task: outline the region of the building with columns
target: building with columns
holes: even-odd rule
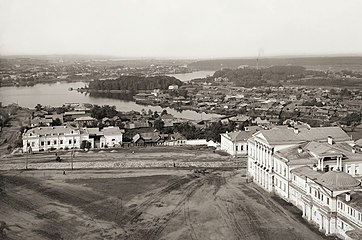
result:
[[[248,175],[257,184],[267,191],[272,192],[301,209],[304,218],[316,225],[327,235],[333,234],[344,239],[362,239],[362,190],[361,186],[362,172],[362,153],[346,133],[340,127],[314,128],[303,127],[299,128],[278,127],[270,130],[263,130],[253,135],[248,141],[249,148],[248,155]]]
[[[281,176],[286,180],[288,179],[289,167],[285,160],[281,158],[275,158],[275,153],[282,150],[300,146],[311,141],[327,142],[329,138],[336,142],[340,142],[353,143],[348,135],[339,127],[327,127],[311,128],[307,126],[300,126],[297,128],[293,128],[285,126],[282,126],[267,130],[262,130],[252,135],[252,137],[248,139],[248,176],[253,178],[255,182],[269,192],[274,190],[276,171],[277,169],[277,175]],[[284,188],[284,184],[282,184],[282,188]]]
[[[294,169],[291,171],[290,192],[290,202],[302,210],[302,214],[304,218],[318,226],[319,230],[327,235],[335,235],[343,239],[361,239],[362,229],[362,195],[361,182],[344,172],[340,171],[331,171],[327,172],[317,171],[307,166]],[[355,237],[357,234],[359,237]]]

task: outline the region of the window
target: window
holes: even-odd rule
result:
[[[235,149],[235,151],[238,151],[238,146],[236,144]]]
[[[63,140],[60,140],[60,144],[63,144]]]
[[[47,141],[47,145],[50,145],[50,141]]]
[[[72,144],[72,140],[70,138],[69,140],[69,144]]]
[[[41,146],[44,146],[44,141],[41,141]]]
[[[240,146],[240,151],[243,151],[243,145]]]
[[[359,166],[356,166],[355,169],[355,174],[359,174]]]
[[[57,140],[55,140],[53,142],[55,146],[57,144]]]
[[[76,144],[76,139],[73,140],[74,144]]]
[[[35,143],[33,141],[31,144],[32,147],[35,147]]]
[[[329,200],[328,196],[326,200],[327,204],[328,206],[329,204]]]

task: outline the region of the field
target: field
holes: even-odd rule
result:
[[[8,239],[147,239],[165,239],[169,240],[186,239],[299,239],[326,239],[303,221],[298,210],[281,200],[277,200],[258,188],[255,183],[245,183],[245,170],[209,170],[206,174],[196,173],[190,170],[140,169],[138,170],[86,170],[68,171],[65,175],[59,170],[27,171],[9,171],[0,173],[0,225],[5,233],[1,238]]]

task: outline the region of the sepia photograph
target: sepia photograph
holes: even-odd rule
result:
[[[362,240],[362,0],[55,0],[0,0],[0,240],[297,240]]]

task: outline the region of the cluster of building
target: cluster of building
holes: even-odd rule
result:
[[[308,122],[314,126],[328,126],[341,123],[346,124],[343,119],[353,113],[360,114],[362,110],[362,93],[358,90],[351,90],[346,92],[341,89],[333,90],[328,89],[301,87],[267,87],[251,88],[237,87],[230,81],[219,82],[216,77],[213,84],[197,81],[184,85],[172,92],[156,90],[141,93],[135,96],[136,102],[141,104],[167,106],[182,110],[192,110],[227,115],[240,113],[245,114],[253,118],[261,118],[276,123],[280,124],[287,119],[293,119]]]
[[[99,119],[92,117],[90,111],[92,107],[86,104],[68,103],[63,106],[66,111],[63,113],[55,113],[49,114],[50,109],[42,110],[39,109],[33,113],[30,122],[30,129],[23,133],[22,139],[23,143],[23,152],[28,152],[30,148],[34,152],[41,151],[62,150],[86,148],[93,148],[98,149],[118,147],[148,146],[165,145],[169,146],[182,145],[205,145],[216,146],[217,144],[211,141],[205,141],[207,139],[189,140],[181,134],[177,132],[162,133],[156,129],[156,125],[161,123],[164,128],[173,128],[178,125],[188,121],[187,120],[175,118],[173,115],[165,113],[159,114],[143,110],[141,113],[135,112],[122,113],[122,117],[116,116],[110,118],[106,117]],[[194,121],[197,126],[199,121]],[[199,126],[204,127],[204,123]]]
[[[2,69],[0,69],[0,86],[13,86],[26,85],[30,86],[39,83],[62,81],[78,81],[96,79],[115,79],[123,75],[151,76],[160,75],[184,73],[192,72],[191,70],[184,66],[173,64],[151,64],[147,63],[138,65],[131,62],[127,62],[128,66],[124,66],[125,62],[114,60],[96,60],[66,59],[58,58],[50,59],[12,58],[2,61]]]
[[[312,128],[307,125],[295,125],[294,127],[280,126],[274,128],[222,134],[221,143],[221,148],[233,155],[246,154],[248,163],[247,168],[248,177],[266,191],[277,195],[286,201],[291,203],[300,209],[304,218],[316,226],[327,235],[335,235],[344,239],[362,239],[362,188],[361,184],[362,174],[362,140],[354,141],[339,127],[322,127]]]

